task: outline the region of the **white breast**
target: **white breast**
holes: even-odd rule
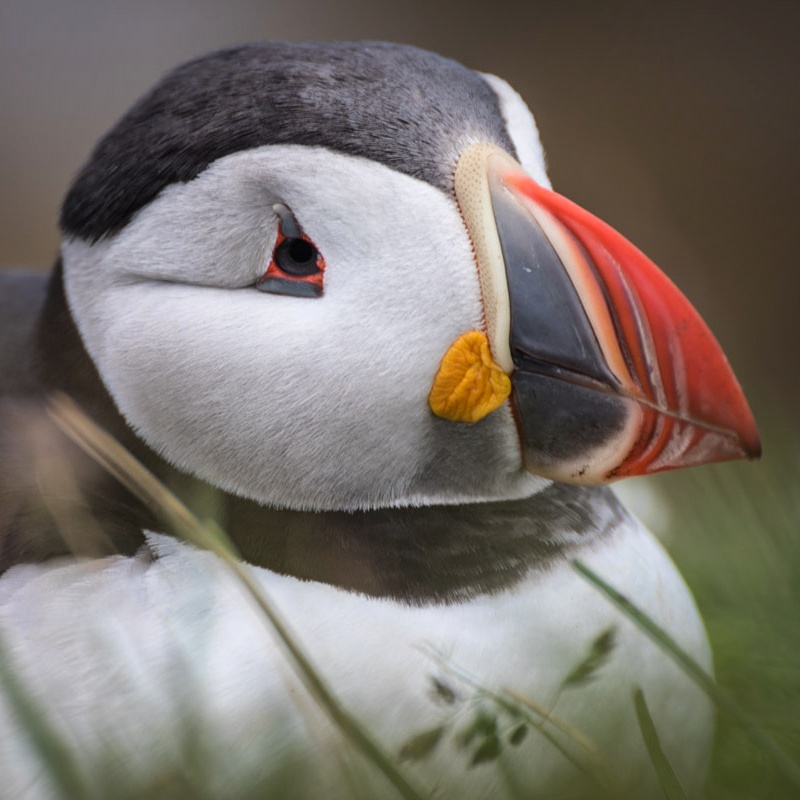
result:
[[[14,568],[0,583],[0,619],[16,672],[91,776],[112,758],[119,782],[142,788],[170,774],[187,772],[208,787],[211,796],[243,795],[271,778],[288,779],[292,797],[353,797],[351,781],[373,780],[373,792],[391,796],[381,777],[369,772],[303,688],[277,642],[238,585],[214,557],[161,537],[151,538],[159,559],[115,557],[103,561]],[[456,674],[458,670],[489,690],[510,689],[522,693],[582,732],[594,745],[620,788],[647,798],[657,785],[635,719],[632,695],[636,685],[643,689],[667,755],[688,792],[702,783],[710,743],[711,713],[703,697],[666,657],[565,562],[543,572],[534,572],[512,589],[459,604],[410,607],[256,569],[259,580],[341,703],[365,723],[382,746],[396,756],[413,735],[444,724],[442,738],[428,757],[400,764],[422,786],[456,798],[510,797],[511,786],[525,787],[526,796],[545,796],[574,779],[574,767],[542,733],[533,729],[519,746],[504,745],[500,761],[468,767],[477,743],[461,749],[456,742],[481,705],[497,715],[501,737],[507,737],[513,721]],[[702,665],[711,668],[703,627],[686,587],[661,547],[641,528],[631,525],[581,551],[580,558],[665,627]],[[53,789],[8,707],[0,698],[0,772],[9,797],[48,797]],[[616,645],[609,660],[588,685],[559,691],[560,684],[603,629],[616,628]],[[548,722],[544,729],[585,763],[587,752]],[[454,689],[459,698],[453,705],[434,698],[434,677]],[[430,653],[439,653],[449,668],[443,667]]]

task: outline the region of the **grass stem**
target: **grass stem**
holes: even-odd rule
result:
[[[711,676],[662,628],[624,596],[580,561],[573,560],[573,567],[580,574],[642,630],[655,643],[678,664],[685,674],[703,690],[720,711],[735,721],[764,753],[769,756],[782,775],[800,790],[800,766],[786,754],[774,739],[760,727],[719,687]]]
[[[283,646],[298,675],[315,700],[349,741],[375,765],[405,800],[420,800],[425,796],[403,776],[390,758],[352,715],[343,708],[305,654],[261,587],[253,577],[251,569],[241,561],[230,538],[213,522],[202,522],[127,450],[83,413],[76,404],[64,395],[57,395],[51,401],[48,410],[53,420],[64,433],[133,492],[182,538],[203,549],[211,551],[223,561],[254,601]]]

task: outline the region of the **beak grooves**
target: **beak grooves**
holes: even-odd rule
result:
[[[454,177],[455,193],[474,247],[484,305],[486,333],[494,360],[511,378],[525,467],[549,478],[581,483],[601,483],[617,478],[761,454],[758,434],[750,409],[718,343],[689,301],[645,255],[614,229],[567,199],[535,183],[510,156],[491,144],[472,144],[460,157]]]

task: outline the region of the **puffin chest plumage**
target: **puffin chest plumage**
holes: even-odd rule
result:
[[[159,520],[67,444],[39,412],[53,390],[67,391],[167,483],[212,510],[338,696],[421,786],[451,797],[536,796],[574,790],[601,761],[611,771],[617,796],[646,796],[657,781],[636,723],[631,693],[642,689],[672,766],[690,790],[702,783],[711,733],[710,709],[688,679],[573,570],[574,557],[609,579],[710,670],[709,648],[691,596],[663,550],[607,489],[579,485],[758,452],[757,435],[746,403],[718,346],[690,305],[641,253],[595,218],[549,191],[535,125],[522,100],[502,81],[413,48],[381,44],[282,45],[266,43],[221,51],[178,68],[103,138],[63,205],[63,253],[27,341],[33,366],[21,377],[8,371],[0,456],[45,437],[73,471],[118,555],[77,549],[95,559],[38,561],[67,549],[25,501],[3,532],[0,621],[11,661],[75,747],[89,776],[112,753],[124,753],[125,781],[142,788],[167,771],[222,796],[234,780],[243,792],[276,785],[288,796],[353,796],[347,774],[370,777],[308,695],[241,592],[216,558],[159,533]],[[0,700],[0,767],[20,795],[47,795],[47,779],[7,703]],[[509,691],[552,717],[524,722],[497,699]],[[35,452],[14,484],[16,494],[43,492]],[[603,651],[591,680],[570,682],[569,675],[594,647]]]

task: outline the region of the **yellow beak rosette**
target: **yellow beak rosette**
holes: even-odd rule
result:
[[[511,393],[511,382],[509,376],[493,359],[487,337],[484,333],[474,330],[461,335],[448,349],[441,362],[428,397],[429,405],[434,414],[446,420],[475,423],[502,405]]]

